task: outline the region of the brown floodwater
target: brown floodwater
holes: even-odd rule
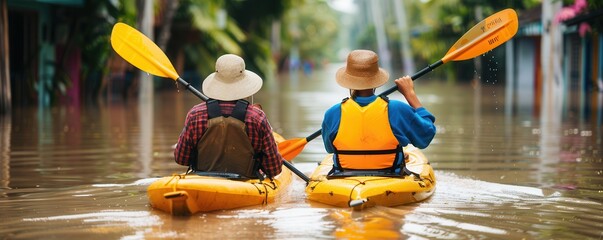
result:
[[[425,76],[414,84],[421,101],[436,117],[438,132],[433,142],[424,152],[431,162],[438,180],[435,194],[423,202],[395,207],[375,207],[361,211],[331,207],[308,201],[305,196],[304,182],[296,177],[284,195],[269,205],[197,214],[186,217],[175,217],[149,207],[145,189],[156,178],[187,170],[173,161],[172,148],[180,132],[187,110],[200,100],[180,88],[156,93],[152,102],[106,100],[96,106],[62,106],[50,108],[15,108],[11,115],[0,117],[0,239],[148,239],[163,238],[186,239],[363,239],[367,238],[458,239],[603,239],[603,155],[602,151],[603,93],[569,93],[565,96],[584,96],[577,102],[575,97],[554,96],[552,102],[530,103],[535,93],[507,90],[503,83],[487,81],[480,86],[452,84]],[[307,75],[290,73],[268,81],[253,101],[262,105],[275,131],[287,138],[305,137],[319,129],[324,111],[349,93],[333,81],[336,65]],[[325,155],[322,138],[310,142],[294,161],[295,166],[308,175]],[[403,99],[397,92],[390,98]]]

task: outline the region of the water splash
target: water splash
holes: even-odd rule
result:
[[[123,187],[136,186],[147,186],[151,184],[153,182],[159,179],[160,178],[143,178],[145,179],[140,179],[135,181],[135,182],[128,184],[93,184],[92,187],[107,188]]]

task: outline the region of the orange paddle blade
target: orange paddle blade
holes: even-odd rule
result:
[[[451,47],[442,60],[445,63],[451,60],[454,61],[458,61],[470,59],[487,52],[497,47],[512,38],[516,33],[518,29],[518,20],[516,12],[512,9],[505,9],[488,17],[476,25],[467,32]]]
[[[305,138],[294,138],[296,139],[292,139],[281,142],[278,144],[278,148],[280,153],[283,157],[285,160],[290,161],[296,157],[303,150],[305,146],[308,142]]]
[[[163,51],[152,41],[146,36],[137,30],[126,24],[122,23],[116,23],[112,29],[111,38],[111,44],[114,50],[123,58],[128,62],[143,71],[156,76],[170,78],[174,80],[178,79],[179,76],[171,63]]]

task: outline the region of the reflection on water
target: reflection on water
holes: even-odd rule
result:
[[[10,181],[10,150],[11,146],[10,144],[10,140],[12,129],[12,121],[11,116],[7,115],[5,116],[0,116],[0,129],[2,130],[0,134],[0,189],[8,189]],[[2,194],[1,197],[5,197]]]
[[[141,101],[139,104],[139,124],[141,133],[139,137],[139,157],[140,167],[139,172],[137,176],[141,178],[148,177],[151,172],[150,166],[153,159],[152,155],[153,155],[152,143],[153,139],[153,110],[153,103]]]
[[[158,177],[187,170],[173,162],[172,147],[180,133],[187,110],[200,101],[191,94],[175,90],[155,94],[155,103],[105,102],[99,106],[71,107],[67,106],[48,109],[16,108],[10,117],[0,118],[0,210],[3,220],[0,224],[0,237],[11,239],[68,238],[107,239],[180,238],[207,239],[288,239],[342,238],[347,239],[382,238],[501,239],[567,239],[600,238],[603,234],[603,162],[601,150],[602,94],[592,94],[587,107],[565,104],[548,106],[553,110],[542,114],[512,108],[503,84],[485,84],[478,88],[432,81],[427,77],[415,83],[421,101],[437,118],[438,135],[425,153],[432,162],[438,182],[434,196],[424,202],[391,208],[376,207],[361,211],[331,207],[305,200],[304,181],[296,178],[286,194],[270,205],[199,214],[188,217],[174,217],[149,207],[145,188]],[[328,69],[297,76],[296,81],[287,81],[288,75],[269,81],[255,99],[266,111],[275,130],[287,138],[304,137],[319,129],[324,110],[349,94],[332,80],[337,65]],[[325,154],[320,137],[308,144],[295,161],[295,166],[309,175]],[[391,98],[402,99],[396,92]]]

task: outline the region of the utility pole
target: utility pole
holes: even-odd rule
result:
[[[138,18],[139,30],[150,39],[153,40],[153,6],[154,0],[138,0],[138,6],[140,10]],[[139,74],[139,101],[148,102],[153,101],[153,77],[149,74],[145,72],[140,71]]]
[[[544,117],[553,111],[557,111],[561,106],[564,93],[563,75],[561,71],[561,62],[563,58],[562,48],[563,44],[562,29],[562,24],[554,24],[554,15],[561,10],[561,2],[550,0],[544,0],[542,4],[542,23],[543,29],[541,43],[541,56],[543,91],[541,116],[543,120],[552,120],[552,118]],[[549,117],[560,118],[560,115],[555,114]]]
[[[561,150],[561,146],[559,134],[562,133],[561,128],[562,108],[564,96],[564,82],[561,70],[562,52],[563,42],[561,24],[554,24],[554,15],[559,12],[562,6],[561,1],[549,0],[542,0],[542,16],[541,20],[543,29],[542,33],[541,46],[542,86],[542,91],[540,119],[540,147],[540,169],[547,169],[557,165],[559,161],[559,154]],[[543,176],[538,175],[537,178],[539,182],[542,180]]]

